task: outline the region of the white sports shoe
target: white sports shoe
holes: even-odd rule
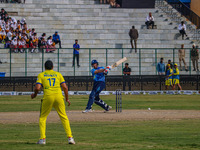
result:
[[[73,138],[71,137],[69,138],[68,139],[68,143],[71,144],[75,144],[75,142]]]
[[[91,109],[87,109],[81,112],[84,113],[93,112],[93,110]]]
[[[109,106],[107,110],[103,111],[106,112],[107,112],[112,109],[112,106]]]
[[[46,144],[46,139],[45,138],[43,139],[39,139],[39,141],[35,144],[41,144],[42,145]]]

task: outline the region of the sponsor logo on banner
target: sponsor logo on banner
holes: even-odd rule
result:
[[[0,95],[5,96],[9,96],[16,95],[16,92],[0,92]]]
[[[102,95],[109,95],[111,94],[107,91],[103,91],[99,94]]]

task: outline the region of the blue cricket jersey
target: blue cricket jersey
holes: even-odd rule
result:
[[[74,50],[74,54],[79,54],[79,51],[74,49],[80,49],[80,45],[78,44],[74,44],[73,46]]]
[[[174,70],[173,79],[180,79],[179,73],[179,69],[177,68],[175,69]]]
[[[105,77],[103,72],[97,74],[93,73],[97,70],[104,69],[104,67],[99,67],[95,69],[93,68],[91,71],[94,81],[95,82],[102,81],[100,82],[105,82]]]
[[[173,71],[171,68],[167,70],[166,75],[169,76],[169,79],[172,79],[172,75]]]

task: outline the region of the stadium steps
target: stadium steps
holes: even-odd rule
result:
[[[130,40],[128,34],[130,28],[133,24],[139,30],[138,48],[158,48],[157,61],[158,63],[160,57],[164,57],[166,63],[167,59],[172,59],[173,55],[172,51],[166,50],[159,50],[159,48],[176,48],[180,47],[180,44],[185,44],[186,49],[191,47],[191,40],[181,40],[179,37],[176,41],[174,38],[178,32],[178,30],[174,28],[179,25],[175,22],[174,22],[163,12],[157,8],[153,9],[115,9],[109,8],[109,5],[104,5],[96,4],[96,1],[92,0],[58,0],[60,1],[52,0],[27,0],[25,4],[1,4],[4,9],[8,12],[17,12],[18,16],[12,16],[17,19],[26,18],[29,28],[35,28],[39,37],[43,32],[47,33],[47,37],[57,31],[61,37],[63,48],[71,48],[74,42],[74,39],[79,39],[80,48],[115,48],[117,43],[124,48],[124,56],[128,57],[128,61],[132,70],[135,75],[139,75],[139,53],[135,54],[134,51],[130,54]],[[155,68],[156,64],[154,51],[149,49],[150,50],[143,49],[141,52],[141,74],[145,75],[148,74],[155,74],[156,70]],[[74,68],[72,68],[72,49],[60,49],[59,71],[64,75],[74,75]],[[29,76],[36,75],[42,71],[42,53],[27,53],[27,75]],[[12,53],[12,64],[11,68],[13,72],[12,76],[21,76],[25,75],[25,54],[18,54]],[[76,75],[89,75],[89,49],[81,49],[80,54],[80,60],[81,68],[75,68]],[[99,59],[100,65],[105,66],[106,58],[105,50],[100,49],[96,50],[92,49],[91,59]],[[122,57],[122,50],[115,49],[110,49],[108,52],[108,60],[107,64],[110,65]],[[144,24],[146,16],[150,12],[152,12],[158,29],[147,30]],[[53,59],[55,66],[55,71],[58,67],[57,50],[54,54],[44,53],[44,60]],[[6,72],[8,77],[9,73],[9,63],[1,64],[0,72]],[[122,66],[119,66],[108,74],[118,75],[122,74]],[[9,54],[7,51],[0,56],[0,60],[9,62]],[[176,57],[175,62],[178,62],[178,52],[176,51],[175,55]],[[188,65],[189,59],[187,56],[186,60]],[[189,51],[185,55],[189,56]],[[188,33],[189,37],[193,34]],[[189,73],[183,72],[185,74]]]

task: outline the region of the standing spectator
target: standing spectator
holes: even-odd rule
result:
[[[131,68],[127,67],[130,65],[127,63],[125,63],[125,68],[123,68],[123,72],[124,76],[128,76],[131,75]]]
[[[73,50],[74,48],[73,53],[73,62],[72,67],[74,67],[75,63],[75,56],[77,60],[77,66],[80,67],[79,62],[79,56],[80,44],[79,46],[78,41],[76,38],[75,43],[73,46]]]
[[[198,62],[199,57],[199,53],[197,48],[195,44],[193,44],[191,51],[191,58],[193,66],[193,71],[196,71],[196,68],[198,72],[199,71]]]
[[[149,29],[149,26],[152,25],[152,30],[154,26],[154,17],[153,17],[151,12],[150,12],[146,19],[145,25],[146,24],[147,25],[147,29]]]
[[[131,53],[134,46],[133,45],[133,41],[134,39],[135,51],[136,54],[137,50],[137,40],[139,36],[137,28],[136,30],[134,25],[133,27],[132,25],[132,30],[131,28],[129,32],[130,40],[132,48],[130,52]]]
[[[169,64],[170,64],[170,67],[173,71],[173,64],[172,64],[170,59],[169,58],[167,65]],[[167,74],[167,66],[166,67],[165,74]]]
[[[62,48],[61,45],[60,35],[59,37],[57,30],[53,36],[53,42],[55,42],[55,44],[59,43],[59,48]]]
[[[185,34],[187,38],[186,29],[186,24],[185,26],[184,21],[182,21],[180,25],[179,23],[179,28],[178,26],[179,31],[182,36],[183,41],[184,40],[184,36]]]
[[[165,65],[163,61],[165,59],[161,58],[160,61],[157,66],[157,70],[159,75],[165,75]]]
[[[185,55],[184,44],[182,44],[181,47],[181,49],[179,49],[179,54],[178,52],[179,57],[180,71],[182,71],[182,68],[181,61],[183,61],[185,67],[185,71],[188,71],[187,66],[185,60]]]

